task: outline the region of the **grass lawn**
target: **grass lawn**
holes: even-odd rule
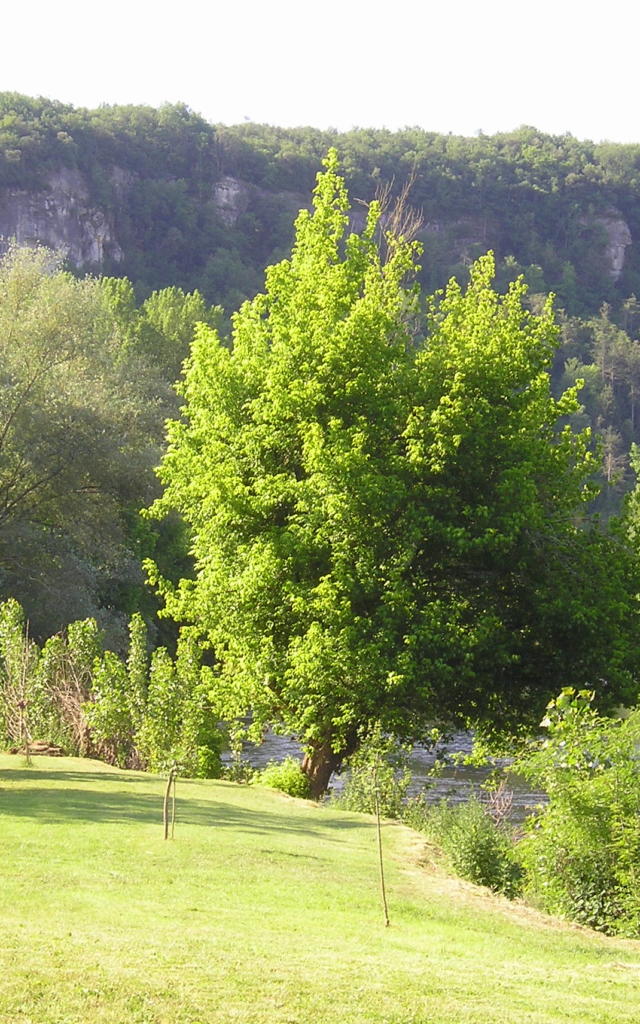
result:
[[[640,1020],[640,942],[615,940],[560,923],[447,876],[435,865],[423,840],[401,824],[387,823],[384,832],[391,927],[384,929],[378,888],[376,834],[371,819],[292,799],[268,790],[220,782],[178,780],[176,839],[163,841],[162,806],[164,779],[79,759],[37,758],[29,769],[20,757],[0,756],[0,1023],[5,1024],[361,1024],[614,1024]]]

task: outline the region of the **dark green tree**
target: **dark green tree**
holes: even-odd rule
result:
[[[612,602],[618,562],[612,556],[614,542],[578,528],[578,519],[591,493],[585,482],[594,467],[588,436],[555,429],[559,417],[576,409],[576,389],[555,401],[550,390],[549,369],[558,335],[549,305],[536,316],[523,307],[524,284],[517,280],[502,297],[491,288],[493,261],[487,256],[474,266],[466,294],[454,283],[430,307],[425,342],[419,345],[420,319],[416,293],[406,284],[415,268],[415,245],[389,234],[380,253],[378,205],[372,203],[362,235],[348,233],[348,198],[332,152],[315,191],[313,212],[299,214],[292,258],[268,269],[265,292],[243,306],[234,319],[233,346],[227,349],[212,330],[199,331],[183,385],[184,418],[169,425],[169,447],[160,472],[166,490],[153,511],[158,516],[178,509],[190,528],[196,575],[173,588],[150,566],[171,617],[193,624],[218,658],[218,701],[229,719],[251,713],[255,730],[268,725],[298,734],[306,751],[303,766],[315,795],[325,790],[331,773],[376,725],[405,738],[422,738],[435,722],[510,726],[537,714],[560,683],[607,678],[612,692],[629,682],[624,643],[632,603],[623,587]],[[602,579],[611,584],[594,597],[589,585]]]
[[[24,605],[36,636],[48,635],[73,619],[96,614],[105,624],[115,611],[112,593],[142,581],[131,525],[141,504],[151,501],[156,487],[152,470],[160,454],[162,423],[171,407],[171,390],[145,360],[124,350],[119,322],[107,304],[96,279],[79,280],[61,270],[60,259],[47,249],[11,249],[0,261],[0,595],[17,597]]]

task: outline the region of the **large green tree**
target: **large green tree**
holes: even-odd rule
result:
[[[180,511],[191,531],[196,576],[173,587],[149,570],[165,596],[167,614],[192,624],[217,654],[220,705],[228,716],[252,715],[255,728],[269,725],[298,734],[307,752],[303,764],[316,794],[374,724],[407,737],[420,738],[435,722],[509,725],[539,710],[559,684],[606,678],[612,693],[629,683],[626,631],[633,608],[625,558],[612,540],[580,528],[578,520],[590,493],[585,482],[594,467],[587,436],[555,429],[559,417],[575,408],[575,390],[556,402],[550,392],[549,369],[557,337],[550,307],[537,316],[526,311],[520,281],[501,297],[491,288],[492,260],[487,256],[474,267],[466,294],[454,283],[431,306],[425,330],[416,293],[406,284],[414,269],[416,247],[399,237],[380,238],[380,209],[372,203],[362,235],[349,232],[348,199],[332,152],[314,194],[314,211],[299,214],[292,257],[267,270],[265,290],[236,314],[231,349],[209,328],[199,331],[183,385],[184,417],[170,425],[169,448],[160,472],[166,489],[154,512]]]
[[[96,279],[78,280],[62,270],[60,258],[46,248],[11,248],[0,261],[0,595],[17,597],[24,605],[36,635],[47,635],[73,619],[97,614],[106,625],[116,624],[119,599],[125,589],[143,585],[132,527],[141,504],[152,500],[156,487],[152,468],[159,458],[163,421],[171,408],[171,389],[143,357],[125,349],[121,326]]]

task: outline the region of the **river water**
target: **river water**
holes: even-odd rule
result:
[[[473,746],[473,736],[467,732],[454,734],[446,748],[446,762],[435,777],[431,775],[436,757],[433,750],[419,745],[413,746],[409,758],[412,777],[408,790],[408,796],[416,796],[424,792],[429,803],[445,799],[454,803],[465,801],[474,793],[482,799],[488,799],[487,791],[481,788],[491,775],[495,767],[499,771],[498,778],[504,773],[506,788],[511,795],[509,817],[514,823],[520,823],[539,805],[544,802],[544,794],[532,791],[524,780],[503,770],[509,765],[508,759],[497,759],[493,762],[494,768],[452,764],[451,759],[457,754],[470,754]],[[268,733],[261,746],[246,745],[242,756],[254,767],[260,769],[271,761],[279,762],[289,756],[301,757],[301,750],[294,738]],[[348,776],[347,770],[339,775],[333,774],[330,785],[330,793],[336,795],[340,793]]]

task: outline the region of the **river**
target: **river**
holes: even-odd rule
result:
[[[417,745],[412,748],[409,759],[412,777],[408,790],[408,796],[416,796],[424,792],[429,802],[437,802],[443,798],[455,803],[465,801],[475,792],[482,798],[487,798],[486,791],[481,789],[494,769],[489,767],[480,767],[447,763],[434,778],[431,774],[435,759],[434,750]],[[243,756],[254,768],[263,769],[269,761],[279,762],[290,756],[301,757],[301,750],[295,738],[268,733],[261,746],[246,745]],[[524,780],[510,773],[505,773],[506,788],[511,794],[509,817],[515,823],[520,823],[545,799],[543,793],[532,791]],[[446,751],[448,759],[459,753],[471,754],[473,739],[471,733],[457,733],[451,738]],[[348,776],[348,769],[339,775],[333,774],[330,784],[330,795],[340,793]],[[511,763],[506,759],[495,759],[494,766],[499,769],[504,769]]]

